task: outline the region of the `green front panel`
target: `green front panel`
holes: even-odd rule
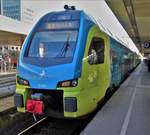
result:
[[[110,62],[109,49],[109,45],[108,36],[101,32],[97,26],[94,26],[90,31],[87,39],[83,62],[82,67],[82,74],[80,80],[79,78],[79,83],[78,87],[74,88],[68,88],[64,89],[64,97],[77,97],[77,112],[64,112],[65,117],[73,117],[82,116],[89,113],[94,110],[97,106],[97,104],[105,95],[106,91],[109,86],[110,82]],[[99,37],[104,39],[105,43],[105,59],[103,64],[90,65],[88,62],[88,53],[91,41],[93,37]]]
[[[29,87],[27,86],[25,86],[17,84],[16,87],[16,93],[23,95],[23,100],[24,106],[23,107],[19,107],[16,109],[20,112],[25,112],[25,108],[27,99],[28,99],[31,94],[31,91],[28,90]]]

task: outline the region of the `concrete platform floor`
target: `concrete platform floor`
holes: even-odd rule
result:
[[[81,135],[150,135],[150,72],[147,72],[147,68],[142,62],[137,68],[129,77],[120,87],[118,90],[104,106],[96,115],[93,119],[82,132]]]

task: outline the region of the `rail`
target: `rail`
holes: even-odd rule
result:
[[[0,98],[3,98],[14,94],[15,90],[16,83],[16,79],[15,74],[10,75],[0,76]]]
[[[31,130],[33,130],[47,119],[47,117],[44,117],[44,118],[38,121],[24,130],[19,133],[18,135],[23,135],[34,132]]]

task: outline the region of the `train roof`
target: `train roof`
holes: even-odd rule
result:
[[[61,21],[66,20],[64,21],[71,20],[79,20],[81,15],[82,12],[83,14],[83,11],[81,10],[64,10],[66,11],[62,11],[52,12],[48,13],[42,17],[41,21],[43,22],[52,21]]]

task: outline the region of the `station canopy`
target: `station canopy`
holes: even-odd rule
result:
[[[148,0],[106,0],[106,1],[108,5],[114,13],[122,25],[126,30],[129,35],[132,39],[142,54],[143,53],[150,53],[150,47],[148,48],[144,48],[144,44],[150,41],[150,1]]]

